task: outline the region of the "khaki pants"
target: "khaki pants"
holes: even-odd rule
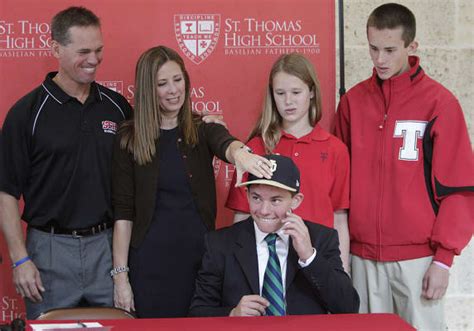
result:
[[[360,297],[360,313],[395,313],[419,330],[433,331],[446,329],[444,318],[444,312],[442,300],[426,300],[421,296],[422,288],[422,281],[425,273],[432,261],[432,256],[409,260],[393,262],[380,262],[364,259],[357,256],[352,256],[352,276],[353,284]]]

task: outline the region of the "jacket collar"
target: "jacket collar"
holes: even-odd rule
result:
[[[378,87],[386,85],[390,85],[393,90],[398,90],[407,88],[421,80],[424,75],[424,71],[420,65],[420,59],[416,56],[410,56],[409,61],[410,69],[404,73],[400,75],[392,77],[386,80],[381,80],[378,76],[374,67],[373,72],[371,79],[372,84]]]
[[[237,237],[236,242],[237,248],[235,252],[235,255],[246,277],[251,289],[254,294],[259,294],[259,286],[258,263],[256,244],[256,238],[253,218],[251,216],[243,222],[241,230]],[[291,238],[289,238],[286,277],[286,290],[289,286],[292,283],[298,269],[298,257],[296,251],[294,250]]]
[[[252,217],[250,217],[243,222],[241,230],[236,240],[236,248],[235,255],[243,271],[253,294],[259,294],[258,262],[256,246],[256,240]]]

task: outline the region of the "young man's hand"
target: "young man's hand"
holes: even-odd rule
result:
[[[244,295],[241,299],[237,306],[231,311],[229,316],[258,316],[265,315],[265,309],[269,306],[269,302],[264,298],[258,295]]]
[[[448,286],[449,280],[449,270],[443,268],[433,263],[431,263],[423,278],[422,291],[422,295],[425,299],[430,300],[437,300],[442,298],[445,294]]]
[[[294,248],[297,253],[300,260],[305,261],[311,257],[314,251],[312,246],[308,229],[303,220],[297,215],[287,211],[287,217],[281,221],[284,223],[282,228],[286,234],[288,234],[292,239],[292,243]]]

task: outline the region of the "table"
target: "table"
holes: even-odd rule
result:
[[[201,318],[179,318],[145,319],[100,320],[99,321],[103,326],[112,326],[111,331],[159,331],[164,330],[197,331],[201,330],[206,331],[251,331],[255,330],[262,331],[286,331],[290,330],[301,331],[309,330],[332,331],[411,331],[416,329],[394,314],[340,314],[336,315],[310,315],[275,317],[223,317]],[[29,324],[50,323],[53,321],[28,321],[26,330],[32,330]]]

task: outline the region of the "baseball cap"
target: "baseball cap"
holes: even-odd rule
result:
[[[263,178],[259,178],[250,173],[249,172],[247,181],[238,185],[238,187],[246,186],[254,184],[261,184],[268,185],[284,189],[289,191],[298,193],[300,189],[300,173],[295,163],[290,158],[280,155],[271,154],[262,156],[270,161],[272,165],[271,169],[272,173],[272,177],[269,179]]]

